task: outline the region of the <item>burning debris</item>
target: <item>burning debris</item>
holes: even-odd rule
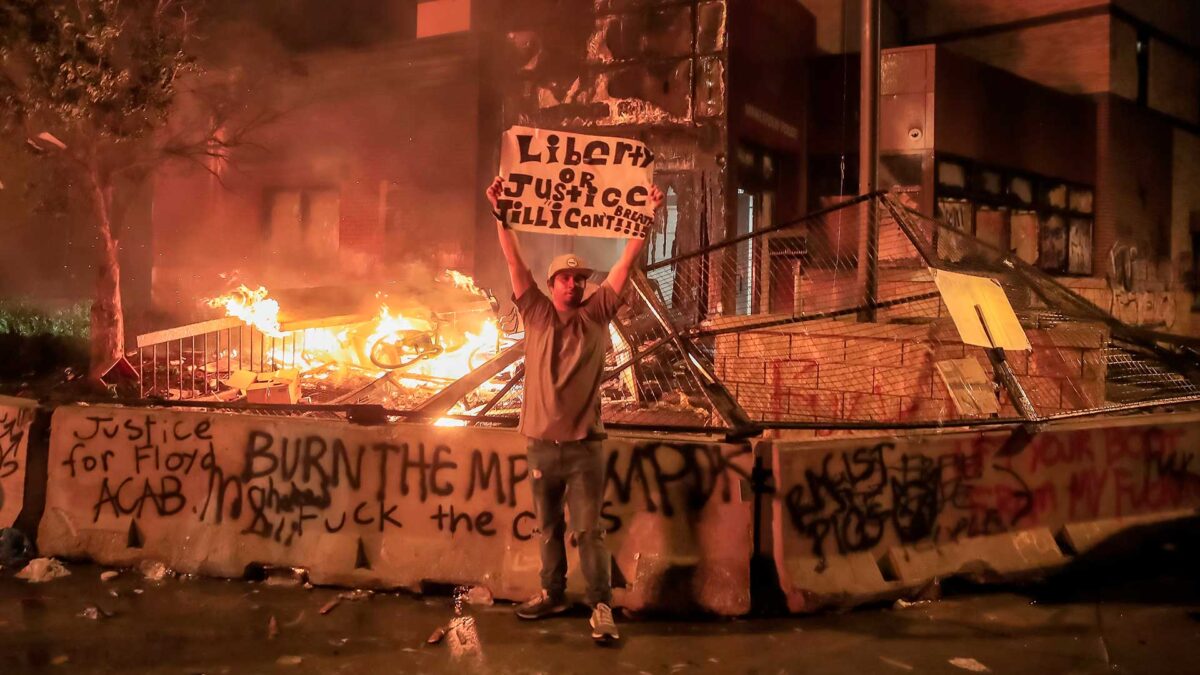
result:
[[[515,341],[501,331],[496,298],[478,287],[470,276],[448,269],[438,279],[444,306],[396,298],[380,291],[373,296],[374,312],[289,319],[288,308],[265,287],[242,286],[205,303],[226,313],[224,318],[138,337],[143,396],[179,400],[243,401],[253,404],[300,403],[329,404],[346,402],[384,377],[389,379],[388,395],[380,403],[390,408],[410,409],[511,346]],[[450,414],[471,413],[466,403],[451,409]],[[498,378],[497,390],[516,368],[510,368]]]
[[[522,404],[524,369],[520,327],[512,314],[502,318],[496,298],[467,275],[448,269],[436,278],[432,293],[361,292],[358,297],[347,296],[344,288],[273,292],[264,287],[243,285],[204,304],[224,311],[224,317],[139,336],[136,364],[143,397],[176,400],[329,406],[374,404],[390,411],[414,412],[440,426],[466,426],[472,419],[515,420]],[[629,310],[610,327],[611,346],[601,389],[602,413],[607,420],[693,427],[709,424],[714,417],[703,392],[690,381],[666,335],[644,312]],[[303,408],[287,413],[309,416],[338,415],[337,409]]]
[[[447,269],[438,279],[436,301],[426,296],[374,293],[368,301],[327,302],[323,312],[296,313],[287,292],[276,297],[264,287],[243,286],[205,303],[226,313],[224,317],[138,337],[138,369],[143,397],[193,401],[244,402],[248,404],[379,405],[386,409],[418,412],[442,426],[465,426],[473,419],[516,419],[523,398],[523,349],[516,348],[522,335],[515,320],[499,316],[497,300],[467,275]],[[663,338],[636,315],[610,327],[611,347],[601,398],[605,419],[638,420],[650,414],[658,423],[689,426],[707,423],[711,418],[702,394],[677,386],[679,365],[663,347]],[[315,407],[289,413],[309,416],[335,415]],[[637,354],[641,364],[630,367]]]

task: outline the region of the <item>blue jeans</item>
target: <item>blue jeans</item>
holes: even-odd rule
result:
[[[587,602],[592,605],[602,602],[611,605],[610,555],[604,544],[605,531],[600,521],[604,495],[604,456],[602,443],[598,441],[555,442],[529,438],[527,454],[539,531],[542,587],[552,595],[561,595],[565,592],[567,567],[564,538],[566,523],[564,516],[564,501],[570,512],[570,522],[578,544],[581,564],[587,587]]]

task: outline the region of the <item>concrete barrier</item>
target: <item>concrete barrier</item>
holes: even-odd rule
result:
[[[1044,427],[1019,453],[1008,457],[997,453],[1011,437],[1008,431],[948,433],[830,440],[760,442],[756,451],[771,465],[775,487],[766,538],[791,612],[809,611],[833,605],[851,605],[905,594],[943,576],[966,574],[981,578],[1010,578],[1055,568],[1070,559],[1058,544],[1114,532],[1120,523],[1138,523],[1145,514],[1194,511],[1200,504],[1200,415],[1189,413],[1061,422]],[[1103,528],[1078,525],[1105,520]]]
[[[63,406],[53,412],[46,503],[37,541],[43,554],[95,560],[109,565],[134,565],[144,560],[160,561],[181,572],[239,578],[253,564],[306,568],[315,584],[418,588],[425,582],[487,585],[498,598],[522,600],[537,589],[539,563],[523,439],[512,431],[407,425],[358,426],[348,422],[102,406]],[[607,499],[603,513],[613,554],[616,603],[634,609],[699,610],[734,616],[748,612],[752,498],[746,483],[752,463],[750,446],[671,438],[614,437],[607,442]],[[572,549],[570,587],[581,591],[577,560]]]
[[[29,399],[0,396],[0,527],[9,527],[13,526],[22,510],[24,502],[27,459],[29,443],[29,432],[33,422],[37,402]]]

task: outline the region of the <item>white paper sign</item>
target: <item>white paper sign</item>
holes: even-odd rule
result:
[[[502,138],[500,176],[505,180],[498,208],[503,221],[514,230],[552,234],[620,238],[646,238],[654,221],[654,209],[649,200],[654,154],[645,144],[630,139],[579,134],[516,126],[505,132]]]

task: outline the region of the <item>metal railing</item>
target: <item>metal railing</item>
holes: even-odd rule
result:
[[[303,364],[311,330],[352,324],[361,321],[362,316],[330,317],[317,322],[299,322],[282,325],[282,335],[271,336],[237,318],[226,317],[139,335],[136,340],[140,396],[181,400],[212,396],[223,390],[221,382],[237,371],[260,373],[296,368]]]
[[[602,418],[610,427],[751,434],[763,429],[905,429],[1014,424],[1200,402],[1200,341],[1157,333],[1123,324],[1034,267],[947,224],[907,208],[895,195],[863,195],[811,215],[668,258],[636,273],[614,322],[601,390]],[[266,371],[293,366],[304,349],[303,333],[274,339],[230,318],[139,336],[143,395],[180,390],[179,399],[211,395],[231,369]],[[334,402],[381,405],[395,419],[450,419],[472,425],[509,426],[515,423],[523,400],[523,358],[512,351],[454,383],[432,383],[417,397],[407,396],[402,374],[393,373]],[[934,281],[939,270],[989,277],[999,283],[1033,346],[1029,353],[980,348],[963,342]],[[870,257],[877,267],[869,276],[857,260],[870,209],[876,212],[877,234]],[[952,375],[969,371],[982,375],[969,386]]]

